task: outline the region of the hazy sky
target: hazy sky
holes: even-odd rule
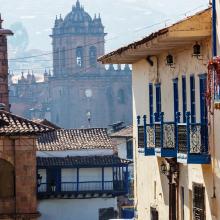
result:
[[[184,18],[184,14],[189,15],[208,6],[208,0],[126,0],[80,0],[81,4],[84,5],[85,10],[92,16],[96,13],[100,13],[105,27],[105,31],[109,34],[106,38],[106,50],[108,51],[148,34],[157,29],[165,26],[165,22],[150,28],[147,26],[169,19],[166,23],[169,24],[179,19]],[[51,40],[49,36],[54,23],[55,16],[61,13],[63,17],[70,11],[72,6],[76,0],[0,0],[0,11],[4,20],[4,27],[10,27],[10,25],[18,21],[22,22],[29,34],[29,48],[40,49],[50,51],[51,49]],[[143,27],[147,27],[144,30]]]

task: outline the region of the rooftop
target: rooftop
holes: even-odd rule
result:
[[[171,50],[177,47],[184,47],[191,44],[203,39],[211,36],[212,25],[211,16],[211,9],[210,7],[206,9],[184,19],[170,26],[153,33],[148,36],[144,37],[143,39],[139,40],[120,48],[101,57],[97,60],[105,64],[131,64],[136,62],[141,59],[145,59],[149,56],[153,56],[157,55],[161,53],[161,51]]]
[[[47,132],[54,130],[53,129],[49,127],[32,121],[13,114],[2,110],[0,110],[0,135],[10,136],[19,135],[35,135]]]
[[[37,143],[37,147],[39,151],[62,151],[69,150],[90,149],[113,149],[113,144],[110,137],[108,136],[107,129],[103,128],[92,128],[88,129],[61,129],[57,130],[47,133],[41,135],[38,139]]]
[[[111,134],[110,136],[114,138],[119,138],[117,137],[122,138],[129,138],[133,137],[133,126],[130,126],[126,127],[118,131]]]
[[[66,157],[37,157],[37,166],[40,167],[50,167],[54,166],[67,167],[98,167],[103,166],[108,167],[120,165],[127,164],[131,163],[131,161],[123,159],[120,158],[114,155],[108,155],[106,156],[86,156]]]

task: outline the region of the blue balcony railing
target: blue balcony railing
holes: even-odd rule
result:
[[[38,195],[42,195],[44,194],[51,195],[62,194],[69,193],[67,194],[76,193],[103,193],[126,193],[127,188],[126,183],[125,181],[86,181],[84,182],[61,182],[60,184],[52,185],[48,183],[41,183],[41,184],[38,188]]]
[[[146,124],[146,116],[143,116],[143,125],[141,125],[141,121],[139,116],[138,125],[138,138],[139,142],[138,147],[142,149],[141,151],[144,151],[146,156],[154,155],[162,157],[172,157],[177,158],[178,162],[184,163],[205,164],[210,163],[210,157],[208,149],[208,128],[206,124],[200,123],[190,123],[190,113],[188,112],[186,113],[187,123],[180,123],[180,113],[177,113],[176,116],[175,121],[169,122],[164,121],[164,114],[162,111],[160,114],[159,121],[152,124]],[[141,127],[141,133],[139,131]]]

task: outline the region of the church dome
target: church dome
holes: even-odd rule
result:
[[[71,12],[65,17],[64,22],[63,21],[64,26],[74,26],[74,24],[87,23],[88,23],[92,22],[92,18],[91,17],[88,13],[84,11],[84,9],[80,4],[78,0],[77,1],[75,7],[74,5]]]

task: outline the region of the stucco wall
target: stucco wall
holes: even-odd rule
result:
[[[52,199],[39,201],[38,206],[38,208],[42,215],[39,219],[40,220],[71,220],[69,219],[78,220],[98,220],[99,218],[99,209],[102,208],[108,208],[113,207],[117,210],[117,199],[115,198],[94,198],[92,199],[65,199],[67,200],[61,199]]]
[[[156,59],[154,58],[154,66],[150,67],[146,60],[141,60],[133,65],[133,111],[135,162],[136,170],[135,174],[136,178],[135,188],[137,209],[138,213],[138,219],[141,220],[150,219],[150,207],[156,207],[159,212],[159,219],[168,220],[169,209],[168,196],[168,181],[166,177],[159,172],[162,158],[154,156],[145,157],[137,152],[137,124],[136,119],[137,115],[142,115],[146,114],[148,118],[147,120],[149,123],[149,113],[148,84],[150,83],[161,82],[162,98],[162,111],[165,112],[165,121],[174,121],[173,98],[173,79],[178,78],[179,80],[179,109],[182,114],[182,75],[186,75],[187,87],[187,110],[190,111],[190,75],[195,74],[196,106],[196,119],[198,123],[200,120],[199,75],[207,72],[206,64],[211,56],[211,42],[209,39],[199,42],[202,46],[202,61],[192,56],[192,46],[181,48],[163,53],[158,56],[158,71],[159,81],[156,81],[156,75],[157,71],[156,67]],[[180,164],[180,183],[179,187],[184,187],[184,197],[185,195],[184,205],[185,219],[190,219],[190,215],[192,215],[191,204],[191,197],[190,190],[192,190],[192,182],[203,184],[206,189],[205,195],[206,199],[206,219],[220,219],[220,210],[215,207],[219,207],[220,194],[219,193],[220,186],[219,173],[219,158],[218,156],[215,166],[211,165],[186,165]],[[171,68],[165,64],[166,57],[168,52],[173,54],[174,58],[175,68]],[[214,187],[213,180],[213,175],[216,189],[216,198],[213,200],[213,191]],[[155,86],[154,89],[154,113],[155,109]],[[215,175],[212,174],[213,166],[215,170]],[[216,147],[216,158],[219,153]],[[214,147],[212,144],[211,148],[213,152]],[[215,115],[219,118],[218,123],[220,120],[220,116]]]
[[[99,156],[112,155],[113,153],[113,149],[88,149],[84,150],[77,150],[59,151],[37,151],[37,156],[40,157],[58,157],[75,156]]]

